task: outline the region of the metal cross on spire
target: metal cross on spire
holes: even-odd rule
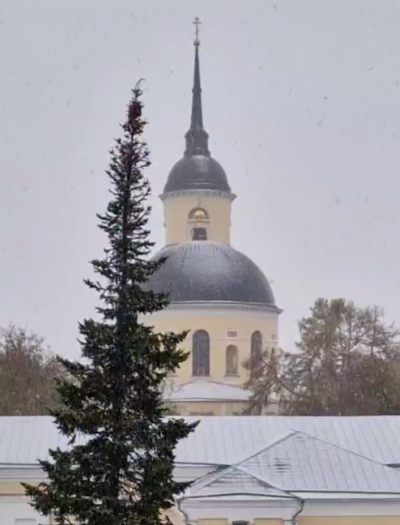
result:
[[[193,23],[195,26],[195,40],[194,42],[195,46],[199,46],[200,43],[199,38],[199,27],[201,23],[199,17],[196,17]]]
[[[185,155],[188,156],[197,155],[210,156],[210,153],[208,149],[208,135],[203,126],[202,103],[200,73],[199,48],[200,44],[199,37],[199,26],[201,22],[197,16],[192,24],[195,26],[195,39],[194,43],[195,47],[195,53],[194,74],[192,94],[192,107],[190,128],[186,134],[186,146]]]

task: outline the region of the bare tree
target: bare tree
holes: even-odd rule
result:
[[[253,390],[251,405],[253,412],[259,413],[261,407],[271,391],[279,392],[281,401],[281,413],[297,415],[350,415],[395,414],[400,413],[400,369],[399,332],[394,325],[386,323],[383,310],[378,307],[361,308],[343,299],[326,300],[321,298],[315,302],[310,315],[299,322],[300,340],[297,344],[297,352],[293,354],[285,354],[273,359],[264,357],[255,374],[250,374],[249,388]]]
[[[281,391],[281,386],[279,380],[280,374],[281,360],[280,356],[282,352],[268,349],[265,349],[261,354],[253,355],[242,364],[249,372],[249,378],[243,387],[252,391],[252,395],[246,408],[243,413],[246,415],[261,415],[270,402],[271,396],[276,394],[280,395]]]
[[[49,409],[54,409],[58,403],[58,395],[55,388],[55,380],[65,374],[62,366],[52,354],[46,349],[42,338],[35,334],[28,333],[26,329],[12,325],[0,331],[0,415],[40,415],[47,414]]]

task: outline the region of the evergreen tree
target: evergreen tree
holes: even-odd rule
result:
[[[141,137],[145,124],[142,115],[141,90],[137,85],[129,105],[122,139],[118,139],[111,153],[110,167],[107,172],[112,184],[112,198],[104,215],[99,215],[99,227],[107,234],[109,243],[103,259],[91,262],[99,281],[86,281],[87,285],[99,294],[101,305],[98,309],[101,321],[89,319],[80,324],[82,362],[61,361],[73,380],[59,382],[58,388],[61,400],[61,408],[53,412],[58,428],[70,440],[68,450],[50,450],[49,458],[40,463],[49,480],[38,487],[25,485],[27,494],[33,499],[32,505],[45,516],[52,515],[54,522],[61,525],[73,522],[82,525],[151,525],[162,523],[161,513],[174,505],[174,496],[184,489],[186,485],[173,481],[174,449],[179,440],[188,436],[194,427],[181,419],[165,417],[167,410],[162,401],[162,386],[169,372],[175,371],[187,356],[178,346],[187,334],[158,333],[141,322],[141,315],[156,312],[168,306],[167,297],[147,291],[143,285],[164,261],[154,262],[148,257],[153,244],[149,240],[147,225],[150,209],[146,202],[150,194],[150,185],[143,172],[149,165],[149,152]]]

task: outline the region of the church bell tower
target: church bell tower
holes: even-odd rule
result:
[[[278,318],[281,311],[276,305],[272,289],[262,270],[248,257],[231,245],[231,209],[234,198],[224,169],[211,155],[208,142],[208,134],[204,128],[200,71],[198,23],[196,19],[196,31],[191,116],[189,129],[185,135],[186,144],[182,158],[175,164],[170,172],[161,197],[164,206],[166,245],[153,256],[154,261],[165,260],[147,282],[146,287],[156,293],[168,293],[169,307],[150,315],[148,322],[161,332],[189,332],[181,347],[189,357],[171,379],[171,384],[175,385],[168,397],[182,415],[229,415],[240,412],[247,406],[250,393],[241,387],[248,378],[249,371],[243,364],[252,356],[259,356],[263,350],[276,348],[278,344]]]
[[[194,73],[190,127],[185,136],[186,145],[183,157],[176,163],[170,172],[161,198],[163,202],[167,245],[192,241],[212,241],[230,245],[231,214],[231,206],[235,196],[231,191],[225,171],[222,167],[211,155],[208,145],[208,135],[203,124],[202,95],[200,71],[198,26],[200,22],[196,18],[195,23],[196,27]]]

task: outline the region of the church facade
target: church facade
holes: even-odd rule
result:
[[[199,42],[196,38],[194,76],[190,127],[185,136],[186,146],[183,156],[170,171],[161,198],[164,208],[165,246],[155,257],[166,257],[166,262],[151,279],[149,285],[155,292],[169,292],[171,302],[168,308],[151,316],[151,321],[158,331],[190,331],[183,348],[189,352],[189,358],[171,381],[169,397],[182,415],[228,415],[241,413],[247,404],[250,393],[242,387],[250,374],[244,365],[249,358],[256,359],[263,351],[278,348],[278,322],[281,311],[277,306],[271,286],[260,268],[244,254],[231,246],[231,214],[236,195],[232,192],[225,170],[211,154],[208,144],[208,136],[203,124],[199,53]],[[276,403],[271,403],[271,412],[276,413]]]

